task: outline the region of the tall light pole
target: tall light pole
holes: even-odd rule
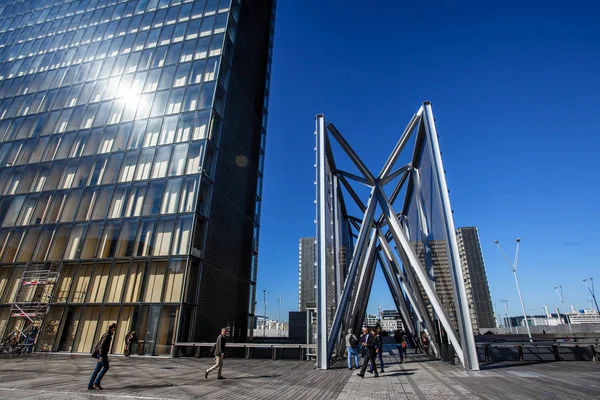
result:
[[[509,325],[509,328],[512,335],[512,324],[509,318],[508,317],[508,311],[507,300],[503,300],[505,307],[505,316],[506,320]]]
[[[280,336],[280,328],[281,324],[280,322],[281,304],[282,296],[278,296],[278,336]]]
[[[266,333],[267,315],[267,296],[269,292],[267,290],[263,290],[264,296],[264,316],[263,333],[263,337],[266,337]]]
[[[560,285],[554,288],[561,302],[561,306],[564,312],[564,301],[563,290],[562,285]],[[565,314],[567,324],[568,324],[569,330],[572,334],[572,328],[570,322],[569,316]],[[562,319],[560,313],[558,316],[562,323]]]
[[[597,301],[595,295],[595,291],[593,283],[593,278],[592,277],[582,280],[590,292],[592,296],[594,303],[596,307],[596,311],[599,312],[600,312]],[[587,282],[588,280],[590,281],[590,285],[589,286]]]
[[[494,241],[497,246],[513,272],[523,312],[524,320],[530,342],[533,342],[528,322],[524,304],[517,275],[516,270],[517,272],[518,255],[520,243],[521,238],[516,238],[516,244],[517,242],[516,249],[515,258],[513,263],[511,263],[502,249],[499,244],[499,241],[497,240]]]

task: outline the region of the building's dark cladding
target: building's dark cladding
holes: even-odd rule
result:
[[[264,153],[275,6],[275,0],[108,0],[0,1],[0,337],[27,325],[27,319],[10,316],[25,266],[42,263],[60,265],[61,271],[37,346],[38,350],[89,352],[109,323],[118,322],[112,353],[122,353],[125,333],[133,329],[138,332],[140,354],[171,354],[173,342],[212,341],[223,326],[229,327],[234,341],[246,338],[249,320],[253,317]],[[32,290],[28,300],[33,302],[40,291]]]
[[[249,326],[248,309],[254,315],[260,215],[270,75],[275,5],[273,0],[243,0],[241,7],[237,32],[229,36],[236,41],[225,40],[224,56],[231,68],[221,70],[220,78],[227,90],[225,94],[217,92],[215,109],[223,116],[213,194],[209,218],[204,265],[200,287],[200,297],[194,339],[199,340],[211,339],[221,326],[229,325],[235,338],[244,338]]]

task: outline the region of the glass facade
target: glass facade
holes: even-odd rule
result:
[[[212,340],[222,326],[228,326],[235,340],[244,340],[253,312],[263,167],[275,7],[274,0],[97,0],[9,1],[0,1],[0,337],[26,324],[25,318],[11,317],[10,309],[26,263],[61,262],[61,271],[37,346],[38,350],[87,352],[111,322],[118,322],[112,353],[123,353],[125,332],[135,328],[139,337],[139,354],[171,354],[173,342]]]

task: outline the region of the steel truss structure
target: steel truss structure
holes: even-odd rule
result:
[[[317,161],[317,257],[318,291],[317,313],[318,317],[317,352],[318,368],[327,369],[334,353],[343,354],[344,347],[343,336],[348,327],[357,332],[362,326],[377,265],[380,266],[404,325],[410,334],[425,332],[429,337],[434,354],[440,356],[441,350],[434,339],[434,332],[445,332],[463,366],[470,370],[478,370],[479,366],[471,323],[452,214],[431,104],[425,101],[410,121],[378,175],[372,173],[334,125],[326,121],[323,114],[316,115]],[[433,269],[437,252],[444,254],[451,277],[455,311],[452,316],[448,313],[449,304],[443,304],[436,291]],[[331,146],[335,141],[359,172],[357,173],[337,169]],[[352,228],[353,250],[345,265],[340,244],[344,223]],[[347,214],[344,191],[348,194],[356,208],[363,214],[361,218]],[[350,182],[369,187],[369,197],[363,201]],[[406,164],[397,161],[407,155],[407,144],[412,142],[414,146]],[[389,195],[386,189],[393,186]]]

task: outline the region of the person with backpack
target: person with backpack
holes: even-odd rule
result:
[[[221,380],[226,378],[222,376],[222,371],[223,361],[225,354],[226,340],[227,328],[222,328],[221,332],[211,350],[212,355],[214,355],[215,365],[205,371],[205,379],[207,379],[210,372],[217,369],[217,379]]]
[[[348,333],[345,338],[347,348],[347,352],[348,356],[347,357],[348,369],[352,370],[351,360],[353,356],[356,370],[359,368],[358,353],[358,341],[357,337],[353,334],[353,330],[348,328]]]
[[[407,343],[404,336],[401,338],[400,351],[399,351],[401,363],[403,363],[405,356],[407,356]]]
[[[104,390],[100,384],[103,377],[109,369],[109,364],[108,355],[110,348],[112,337],[116,329],[117,325],[116,323],[112,323],[109,327],[107,332],[103,334],[101,338],[95,347],[92,353],[92,357],[97,359],[97,364],[95,369],[88,384],[88,390],[98,389],[99,390]]]

